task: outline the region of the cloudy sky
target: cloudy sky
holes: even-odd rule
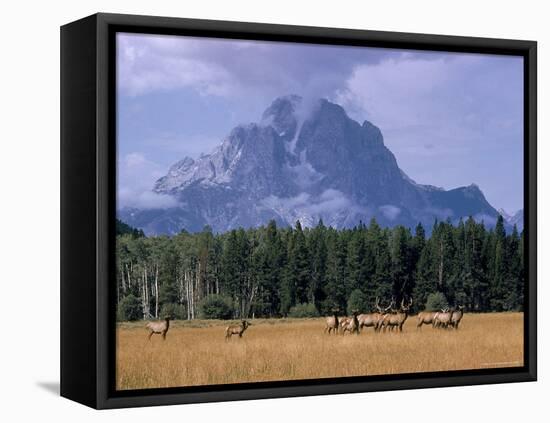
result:
[[[477,183],[494,207],[513,212],[523,207],[523,63],[520,57],[317,45],[132,34],[117,34],[118,162],[119,179],[118,194],[119,206],[147,207],[172,205],[172,198],[155,196],[150,191],[154,181],[165,174],[170,165],[186,156],[195,157],[210,152],[236,124],[258,121],[263,111],[276,97],[293,93],[308,99],[326,98],[343,106],[351,117],[361,123],[366,119],[381,128],[386,146],[396,155],[399,166],[418,183],[437,185],[447,189]]]

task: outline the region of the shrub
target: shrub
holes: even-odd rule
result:
[[[117,321],[133,321],[141,319],[143,316],[142,306],[140,300],[132,294],[129,294],[120,301],[117,308]]]
[[[182,320],[187,318],[186,309],[183,305],[172,303],[162,304],[160,315],[159,316],[161,319],[167,316],[174,320]]]
[[[444,294],[440,292],[436,292],[428,295],[426,303],[426,310],[431,311],[438,311],[444,309],[448,307],[448,302]]]
[[[322,301],[321,301],[319,305],[319,311],[321,315],[328,316],[333,314],[334,310],[335,309],[339,310],[339,314],[340,313],[344,310],[344,307],[342,307],[335,301],[330,299],[326,299]]]
[[[199,314],[201,318],[206,319],[230,319],[232,316],[232,309],[231,300],[224,296],[216,294],[212,294],[207,296],[200,301],[199,306]]]
[[[347,305],[347,310],[348,314],[352,314],[354,309],[360,312],[364,312],[368,309],[368,305],[366,297],[364,293],[360,289],[356,289],[352,291],[349,297]]]
[[[297,318],[318,317],[319,314],[317,309],[313,303],[305,303],[301,304],[298,304],[290,308],[288,315],[290,317]]]

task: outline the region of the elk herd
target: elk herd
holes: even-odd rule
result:
[[[352,310],[352,315],[348,317],[344,316],[338,317],[338,309],[332,309],[332,315],[326,318],[324,332],[330,334],[343,334],[347,332],[358,335],[362,329],[372,327],[376,333],[389,331],[402,332],[405,322],[409,316],[409,312],[413,303],[412,298],[406,303],[404,298],[397,309],[394,298],[386,308],[380,306],[378,297],[376,299],[373,312],[360,315],[358,310]],[[447,329],[451,328],[458,329],[464,314],[464,306],[460,305],[452,308],[445,308],[438,311],[422,311],[417,314],[417,329],[421,329],[423,325],[430,325],[434,328]],[[146,323],[149,341],[154,334],[160,334],[165,341],[170,325],[171,317],[165,317],[164,320]],[[241,320],[240,324],[227,326],[225,330],[225,341],[229,340],[235,335],[241,338],[251,323],[245,320]]]
[[[331,316],[327,317],[324,332],[329,334],[334,333],[344,335],[347,331],[351,334],[359,334],[363,328],[373,327],[375,332],[381,332],[391,331],[402,332],[404,323],[409,316],[409,312],[413,303],[412,298],[406,303],[404,298],[397,309],[394,298],[385,309],[380,305],[377,297],[374,306],[375,311],[364,314],[359,314],[357,310],[352,310],[352,316],[348,317],[344,316],[338,318],[338,309],[333,309]],[[417,329],[419,329],[425,324],[432,325],[433,328],[451,328],[458,329],[463,313],[464,306],[457,306],[451,309],[447,308],[437,311],[422,311],[417,316]]]

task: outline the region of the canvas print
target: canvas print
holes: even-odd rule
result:
[[[116,390],[233,384],[519,367],[524,365],[524,186],[523,57],[513,56],[128,33],[116,34],[117,171],[116,230],[116,335]]]

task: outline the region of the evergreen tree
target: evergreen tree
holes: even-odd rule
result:
[[[308,249],[310,252],[310,282],[308,286],[308,302],[315,305],[317,309],[320,309],[321,303],[325,298],[324,293],[322,289],[325,283],[326,273],[327,250],[326,245],[326,228],[321,219],[318,224],[310,233],[308,241]]]
[[[327,254],[326,283],[324,290],[326,299],[323,308],[324,314],[328,314],[332,308],[337,307],[341,310],[345,310],[346,300],[345,284],[346,278],[346,249],[342,238],[334,229],[329,229],[327,240]]]
[[[297,221],[294,230],[290,236],[287,251],[287,261],[284,279],[284,287],[281,297],[281,305],[283,314],[287,314],[291,307],[297,304],[307,303],[309,276],[310,272],[309,265],[309,258],[305,236],[299,221]]]
[[[507,265],[506,256],[507,249],[506,242],[506,235],[503,221],[503,217],[499,214],[495,228],[494,233],[492,261],[493,274],[491,279],[490,290],[491,299],[490,304],[491,308],[497,311],[501,311],[507,309],[505,298],[508,294],[506,290]]]
[[[351,233],[351,237],[347,249],[347,284],[346,288],[350,292],[357,289],[362,289],[367,283],[369,276],[370,276],[368,267],[366,246],[365,231],[361,225],[359,228],[355,228]]]
[[[412,293],[413,285],[412,258],[410,244],[411,238],[409,230],[402,226],[398,226],[393,229],[390,241],[391,267],[392,291],[393,295],[399,303],[404,298],[410,298]]]
[[[429,296],[430,295],[438,292],[436,268],[432,250],[433,248],[433,242],[428,241],[425,246],[420,255],[420,257],[416,267],[415,276],[415,287],[413,292],[413,296],[415,300],[414,307],[420,309],[426,303]]]

